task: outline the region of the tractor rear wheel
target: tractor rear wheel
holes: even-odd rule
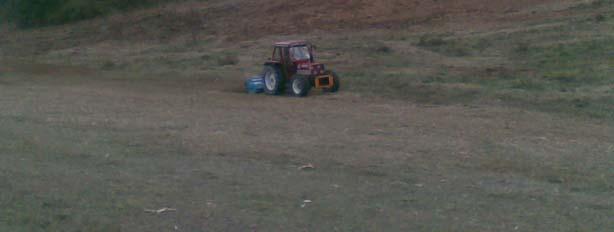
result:
[[[337,92],[339,90],[340,86],[340,79],[338,75],[333,71],[327,71],[326,74],[328,75],[332,75],[333,79],[333,84],[331,88],[325,90],[328,92]]]
[[[311,88],[311,85],[307,76],[297,74],[292,77],[291,87],[293,95],[298,97],[302,97],[307,96]]]
[[[282,93],[284,85],[282,76],[279,67],[274,66],[270,65],[266,65],[263,72],[265,92],[268,94],[273,95],[278,95]]]

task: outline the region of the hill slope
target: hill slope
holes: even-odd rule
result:
[[[259,65],[267,54],[271,41],[290,38],[308,38],[322,46],[321,59],[351,77],[346,82],[349,90],[431,103],[489,103],[498,102],[550,111],[561,111],[613,118],[611,96],[611,57],[607,52],[612,45],[612,18],[613,1],[605,0],[590,1],[578,0],[553,1],[549,0],[497,1],[478,0],[462,1],[443,0],[433,1],[361,1],[339,0],[287,1],[269,0],[257,1],[237,0],[227,1],[213,1],[175,3],[72,24],[25,31],[13,30],[0,37],[0,53],[5,57],[30,57],[41,62],[78,65],[115,70],[129,70],[137,75],[143,72],[170,75],[200,76],[223,75],[230,82],[240,83],[236,79],[258,72]]]
[[[614,146],[614,1],[394,1],[284,1],[214,0],[176,3],[71,24],[27,30],[4,28],[0,36],[0,219],[0,231],[586,231],[610,231],[614,226]],[[261,71],[261,64],[271,53],[272,41],[302,38],[316,43],[316,58],[341,75],[342,91],[334,94],[312,91],[307,98],[277,97],[244,94],[243,78]],[[177,210],[158,214],[148,213],[164,207]]]
[[[569,0],[561,1],[547,0],[497,1],[480,0],[458,1],[450,0],[428,1],[380,0],[374,1],[344,0],[280,1],[276,0],[248,1],[235,0],[231,1],[219,1],[212,1],[169,4],[144,10],[132,11],[68,26],[39,30],[49,37],[63,38],[81,43],[98,42],[102,40],[132,40],[136,41],[153,40],[167,40],[178,36],[195,33],[228,37],[233,40],[253,40],[267,35],[292,34],[304,34],[315,30],[334,31],[344,30],[349,31],[381,28],[404,30],[443,30],[451,28],[458,30],[474,30],[485,29],[564,15],[561,11],[585,1]],[[35,31],[32,36],[40,38]]]

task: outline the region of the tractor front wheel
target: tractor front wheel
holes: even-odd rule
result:
[[[284,85],[282,76],[279,67],[274,66],[270,65],[266,65],[263,72],[264,80],[264,87],[266,93],[272,95],[278,95],[282,93]]]
[[[333,86],[328,89],[326,89],[326,91],[331,92],[337,92],[339,90],[340,86],[340,79],[338,75],[333,71],[327,71],[326,74],[331,75],[333,78]]]
[[[301,97],[307,96],[311,88],[311,84],[309,83],[308,78],[307,76],[299,75],[298,74],[293,76],[291,85],[292,92],[294,96]]]

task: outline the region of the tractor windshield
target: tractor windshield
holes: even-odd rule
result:
[[[306,46],[295,46],[297,47],[292,47],[290,48],[290,52],[291,56],[294,61],[309,60],[311,59],[310,52],[309,48]]]

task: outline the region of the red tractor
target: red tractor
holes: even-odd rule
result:
[[[312,88],[321,89],[328,92],[338,92],[340,85],[339,77],[332,71],[326,70],[324,64],[314,62],[314,47],[305,41],[286,41],[276,43],[275,42],[272,56],[264,65],[263,78],[264,76],[264,90],[267,94],[276,95],[283,93],[287,86],[290,88],[293,95],[303,97],[307,95]]]

